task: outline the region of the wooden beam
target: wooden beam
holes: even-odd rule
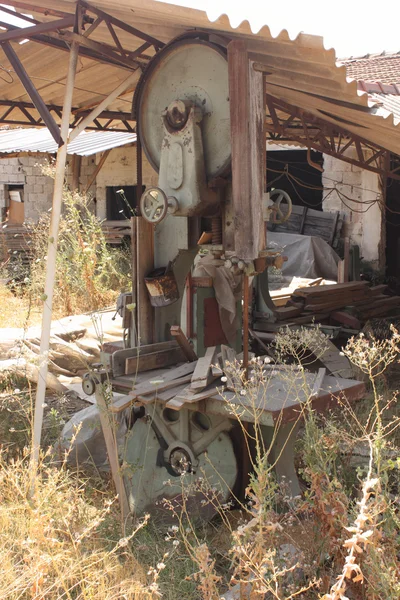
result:
[[[57,144],[60,146],[65,143],[61,136],[60,129],[57,124],[30,78],[10,43],[6,41],[2,43],[2,47],[10,63],[17,74],[21,82],[39,113]],[[67,114],[71,114],[69,110]],[[79,47],[76,44],[75,47]]]
[[[132,296],[132,302],[134,307],[131,313],[131,327],[130,344],[132,347],[137,346],[138,340],[138,326],[137,317],[138,313],[137,308],[137,259],[136,261],[137,253],[137,236],[136,219],[132,216],[130,220],[131,228],[131,274]]]
[[[236,255],[245,260],[253,260],[259,256],[259,252],[264,245],[263,236],[262,202],[263,198],[263,185],[265,165],[264,159],[265,145],[264,125],[265,117],[265,98],[263,94],[263,74],[254,70],[249,60],[245,42],[241,40],[233,40],[228,45],[228,60],[231,130],[232,162],[232,190],[235,230],[234,235]]]
[[[96,403],[98,407],[100,420],[110,466],[112,476],[119,500],[121,512],[121,521],[123,532],[125,529],[125,522],[130,513],[129,503],[120,466],[118,452],[118,447],[115,430],[116,428],[115,417],[108,408],[105,398],[103,385],[97,384],[95,390]]]
[[[184,353],[188,361],[191,362],[196,361],[198,357],[179,325],[173,325],[170,329],[170,334],[174,337]]]
[[[69,143],[74,139],[104,111],[119,95],[123,93],[132,85],[138,81],[141,71],[135,71],[126,79],[104,99],[100,103],[100,104],[96,107],[85,117],[82,120],[69,135]]]
[[[152,370],[170,366],[183,362],[185,358],[181,348],[178,346],[174,348],[169,349],[142,355],[139,350],[138,355],[126,358],[125,365],[125,375],[128,375]]]
[[[145,278],[154,268],[154,233],[153,226],[141,217],[135,217],[136,221],[137,237],[137,300],[138,310],[137,314],[139,345],[150,344],[154,341],[154,310],[151,304],[145,282]]]
[[[51,220],[49,229],[45,284],[44,288],[42,322],[40,348],[40,368],[36,395],[32,442],[31,469],[33,480],[35,481],[39,459],[42,425],[48,367],[52,313],[52,309],[55,281],[57,249],[65,176],[65,170],[67,155],[67,145],[63,144],[58,149],[55,172]],[[66,139],[68,132],[75,78],[78,59],[78,46],[74,43],[71,48],[64,100],[61,128],[61,135]]]
[[[103,154],[97,166],[85,188],[84,193],[85,195],[89,190],[91,186],[92,186],[96,179],[98,174],[103,166],[107,158],[111,151],[111,149],[107,149]]]
[[[75,190],[79,191],[80,184],[80,180],[81,168],[82,158],[80,155],[74,154],[72,158],[72,190],[75,191]]]

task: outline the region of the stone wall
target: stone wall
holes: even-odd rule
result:
[[[37,222],[41,214],[49,210],[52,204],[53,184],[53,178],[43,175],[41,168],[42,164],[49,160],[49,155],[39,153],[33,156],[24,156],[0,159],[0,210],[7,206],[6,190],[8,185],[24,185],[24,212],[26,221],[30,221]],[[89,181],[96,167],[96,156],[82,157],[80,184],[84,188]],[[72,156],[68,156],[67,167],[67,183],[72,184]]]
[[[322,206],[324,211],[343,211],[346,215],[341,237],[349,237],[351,245],[358,245],[363,259],[370,262],[375,269],[384,267],[385,257],[382,247],[384,246],[384,221],[379,202],[369,203],[381,197],[378,175],[324,154],[324,170],[322,178],[324,200]],[[341,197],[335,190],[330,192],[335,187],[345,198]],[[351,157],[353,149],[345,153]]]

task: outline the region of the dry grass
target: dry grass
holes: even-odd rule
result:
[[[88,483],[62,469],[42,463],[34,494],[30,498],[31,474],[27,458],[9,462],[2,456],[0,465],[0,597],[9,600],[69,599],[80,600],[94,599],[105,600],[122,599],[143,600],[157,597],[158,583],[158,573],[149,575],[136,559],[131,549],[131,541],[146,521],[140,521],[127,537],[119,538],[107,530],[109,524],[117,521],[113,499],[92,488],[88,494]]]
[[[41,324],[41,307],[37,306],[30,307],[28,296],[14,295],[4,284],[0,283],[0,328],[22,328],[28,326]]]

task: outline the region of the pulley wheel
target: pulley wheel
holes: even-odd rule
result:
[[[153,516],[162,515],[163,519],[174,516],[165,508],[165,499],[179,511],[184,499],[193,519],[209,520],[218,509],[207,499],[209,492],[218,503],[225,504],[229,498],[237,477],[237,464],[231,438],[227,431],[232,426],[226,418],[194,412],[183,408],[179,411],[152,406],[147,407],[147,416],[136,421],[126,439],[124,479],[131,510],[138,516],[149,511]]]
[[[138,127],[142,145],[148,159],[155,170],[159,171],[164,128],[162,114],[171,104],[178,101],[199,107],[203,114],[201,123],[206,175],[208,180],[221,175],[229,168],[231,158],[228,65],[226,54],[222,48],[211,43],[196,39],[185,39],[169,45],[153,59],[144,75],[143,83],[138,90],[139,95],[136,101]]]
[[[287,221],[290,217],[292,213],[293,208],[293,204],[291,199],[289,195],[285,190],[275,189],[270,192],[269,196],[273,203],[271,210],[272,216],[271,223],[279,225]]]
[[[168,199],[165,193],[160,188],[155,187],[151,188],[148,188],[142,195],[140,199],[140,205],[141,215],[150,223],[155,224],[160,222],[166,217],[168,209]]]

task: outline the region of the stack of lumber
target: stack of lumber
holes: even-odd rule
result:
[[[26,225],[22,224],[3,223],[0,227],[0,259],[5,260],[14,254],[24,254],[28,255],[31,243],[31,237],[32,233]]]
[[[273,302],[277,307],[282,307],[286,306],[292,295],[295,290],[299,288],[308,287],[312,287],[327,284],[334,283],[328,280],[325,280],[321,277],[314,279],[310,279],[297,277],[293,277],[293,278],[289,285],[280,289],[270,291],[270,295]]]
[[[131,226],[129,220],[122,220],[118,221],[104,221],[102,224],[102,229],[108,244],[116,245],[120,245],[124,237],[130,236],[131,232]]]
[[[254,390],[244,393],[246,389],[240,379],[238,367],[232,368],[232,364],[241,358],[233,350],[225,346],[221,346],[221,353],[214,347],[208,349],[205,356],[195,361],[189,362],[167,369],[148,372],[146,377],[137,376],[127,387],[128,394],[113,400],[109,410],[114,413],[118,413],[133,405],[138,406],[146,406],[156,403],[176,411],[183,409],[215,412],[222,415],[221,410],[226,410],[226,402],[231,403],[239,409],[244,420],[254,421],[254,407],[259,413],[258,417],[261,423],[269,425],[282,418],[283,422],[296,420],[299,416],[299,405],[310,399],[314,408],[318,410],[324,410],[339,398],[355,399],[361,397],[365,391],[362,383],[349,379],[344,379],[337,369],[334,376],[326,374],[332,367],[322,366],[316,374],[308,371],[302,373],[294,365],[270,363],[265,363],[262,356],[256,371],[261,367],[266,374],[268,383],[268,395],[264,385],[258,386],[254,398]],[[112,381],[113,386],[120,387],[120,381]],[[223,406],[218,408],[220,402]]]
[[[400,296],[389,296],[384,294],[387,290],[387,286],[381,285],[370,287],[368,282],[361,281],[322,286],[315,288],[302,288],[295,291],[289,303],[294,307],[298,307],[302,312],[315,314],[324,313],[330,314],[335,311],[349,306],[354,307],[357,314],[361,320],[365,320],[371,317],[384,314],[389,310],[400,305]]]
[[[281,224],[275,224],[272,222],[268,222],[268,229],[272,231],[287,233],[294,233],[311,236],[317,236],[323,239],[334,248],[336,248],[339,240],[344,218],[344,212],[325,212],[301,206],[294,205],[292,209],[291,215],[287,221]]]
[[[254,328],[266,331],[273,331],[285,325],[300,325],[315,322],[325,322],[331,320],[351,329],[361,329],[362,325],[370,318],[386,315],[392,310],[400,307],[400,296],[387,296],[387,285],[370,286],[365,280],[340,284],[324,285],[296,289],[292,294],[286,306],[276,309],[275,314],[277,323],[268,323],[264,318],[263,313],[255,313],[256,322]],[[351,312],[345,312],[350,308]]]

